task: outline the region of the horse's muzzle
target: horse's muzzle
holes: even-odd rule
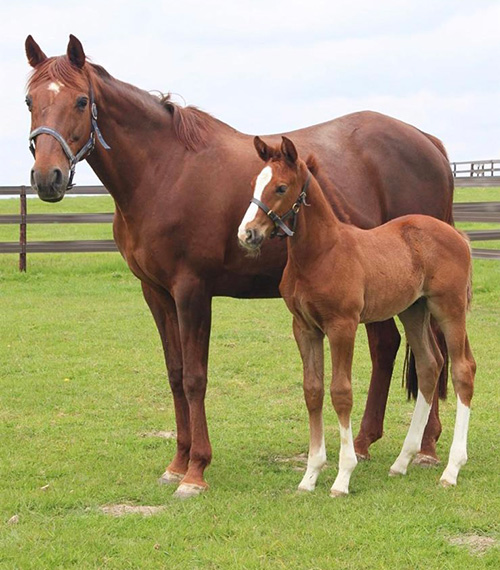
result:
[[[68,184],[69,174],[70,173],[64,174],[60,168],[51,168],[44,172],[34,167],[31,171],[31,186],[37,193],[41,200],[48,202],[57,202],[63,199]]]

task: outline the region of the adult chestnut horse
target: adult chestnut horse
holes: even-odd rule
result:
[[[331,495],[337,497],[348,493],[350,477],[357,463],[351,428],[352,393],[351,374],[356,331],[359,324],[380,321],[398,315],[415,356],[418,378],[418,396],[411,424],[400,454],[390,469],[390,475],[406,474],[409,463],[419,449],[443,361],[430,324],[431,315],[435,318],[444,334],[451,361],[452,378],[457,398],[456,424],[448,464],[441,478],[443,486],[456,485],[458,473],[467,460],[467,436],[476,367],[466,332],[466,315],[472,295],[471,278],[472,264],[469,238],[443,221],[417,214],[403,216],[368,230],[341,222],[332,210],[317,180],[318,166],[313,154],[305,161],[300,158],[293,142],[283,136],[281,146],[271,147],[255,136],[255,147],[265,166],[254,182],[254,195],[238,230],[239,242],[251,252],[259,251],[263,241],[277,231],[284,231],[287,237],[287,262],[280,285],[280,292],[293,316],[293,330],[303,363],[304,394],[309,415],[310,441],[307,469],[298,489],[306,491],[314,490],[319,473],[326,462],[326,453],[322,413],[324,388],[324,337],[328,337],[332,361],[331,400],[338,417],[341,439],[338,474],[331,489]],[[293,218],[293,230],[284,221]]]
[[[249,182],[261,166],[250,138],[193,107],[181,108],[165,97],[157,97],[113,78],[101,67],[88,62],[80,41],[71,35],[65,56],[48,58],[30,35],[26,41],[26,54],[34,71],[28,83],[27,103],[32,113],[32,142],[35,161],[30,178],[41,199],[54,202],[63,198],[77,161],[85,158],[115,200],[114,239],[133,273],[141,280],[144,296],[152,312],[162,340],[175,409],[177,432],[177,450],[161,481],[179,483],[178,496],[196,495],[206,487],[203,473],[212,458],[204,404],[206,389],[212,297],[218,295],[246,298],[275,297],[286,260],[286,246],[277,239],[267,245],[259,258],[248,260],[234,236],[252,193]],[[376,113],[360,112],[292,133],[300,152],[314,152],[323,167],[325,180],[333,182],[338,193],[327,197],[338,213],[345,211],[351,222],[366,229],[406,213],[419,211],[451,222],[453,180],[444,149],[437,140],[404,123]],[[393,364],[401,340],[393,320],[367,326],[373,366],[372,379],[366,410],[355,445],[359,454],[368,455],[368,446],[382,435],[383,418]],[[441,430],[436,413],[426,432],[421,452],[435,458],[435,442]]]

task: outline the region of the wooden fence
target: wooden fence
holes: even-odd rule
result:
[[[113,213],[65,214],[27,214],[27,195],[34,194],[33,190],[26,186],[17,187],[0,187],[0,196],[20,196],[20,214],[0,215],[0,224],[14,224],[19,226],[19,242],[0,242],[0,253],[10,253],[19,254],[19,270],[26,271],[27,253],[95,252],[109,252],[118,251],[114,240],[38,241],[31,242],[27,240],[27,224],[76,223],[112,223]],[[500,160],[464,162],[450,163],[454,174],[456,186],[500,186]],[[454,203],[454,221],[467,222],[477,222],[500,223],[500,202],[475,202],[471,203]],[[500,234],[500,230],[473,230],[467,232],[472,241],[499,240]],[[79,186],[72,189],[68,195],[109,195],[104,186]],[[500,250],[473,248],[473,257],[487,259],[500,259]]]

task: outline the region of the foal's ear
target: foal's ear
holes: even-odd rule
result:
[[[47,59],[46,55],[35,41],[31,35],[28,35],[25,42],[25,49],[29,64],[34,68]]]
[[[286,159],[288,161],[294,164],[297,162],[298,154],[294,144],[291,140],[284,136],[282,136],[282,142],[281,149],[282,153]]]
[[[269,161],[273,154],[273,149],[269,146],[259,137],[255,135],[254,140],[254,146],[260,158],[265,162]]]
[[[70,34],[70,38],[67,49],[67,56],[71,63],[75,66],[81,69],[84,66],[86,58],[81,42],[74,36]]]

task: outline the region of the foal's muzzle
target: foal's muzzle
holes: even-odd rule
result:
[[[258,230],[254,228],[246,229],[244,235],[239,235],[238,237],[240,245],[247,250],[254,251],[258,249],[264,240],[264,235]]]

